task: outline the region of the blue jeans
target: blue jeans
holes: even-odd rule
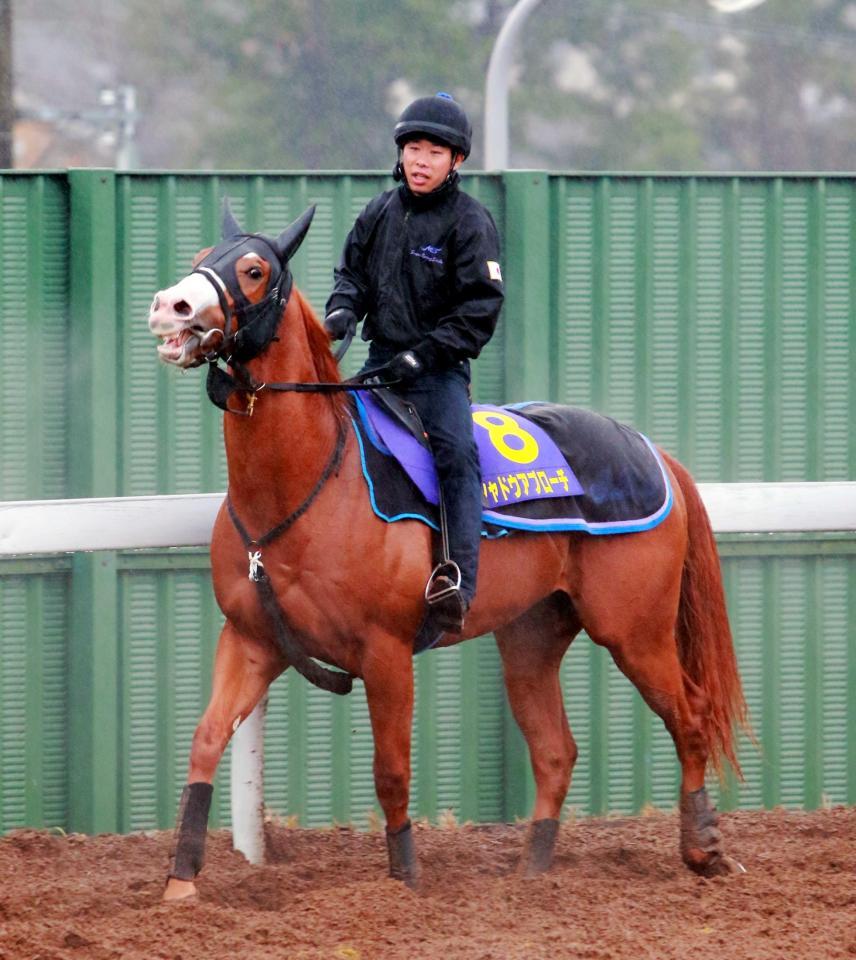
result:
[[[392,388],[417,409],[430,442],[446,507],[450,554],[461,570],[461,593],[468,604],[475,594],[481,527],[482,495],[479,458],[474,439],[469,394],[470,371],[468,362],[462,362],[447,370],[425,374],[409,386]],[[372,348],[364,369],[374,368],[390,358]]]

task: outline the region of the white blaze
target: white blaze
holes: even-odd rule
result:
[[[152,311],[149,320],[149,325],[153,334],[164,337],[176,334],[186,327],[203,311],[210,307],[217,307],[219,303],[215,288],[205,276],[195,273],[189,275],[173,286],[157,295],[158,308]],[[184,301],[192,310],[191,316],[175,313],[174,305]]]

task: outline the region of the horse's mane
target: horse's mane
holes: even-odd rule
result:
[[[341,378],[338,365],[331,351],[329,335],[318,319],[311,305],[296,286],[292,289],[292,297],[299,309],[304,326],[317,377],[319,382],[341,382]],[[343,405],[347,394],[343,392],[329,395],[336,401],[340,399]]]

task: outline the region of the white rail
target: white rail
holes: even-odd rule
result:
[[[183,546],[200,546],[210,544],[212,527],[224,493],[165,496],[0,502],[0,556],[102,550],[113,550]]]
[[[209,545],[211,532],[224,493],[165,496],[66,500],[0,502],[0,556],[83,551]],[[856,530],[856,482],[700,483],[699,487],[716,533],[762,533],[847,531]]]
[[[214,521],[223,500],[223,493],[173,496],[41,501],[0,502],[0,556],[209,545]],[[784,483],[708,483],[698,485],[716,533],[779,533],[844,532],[856,530],[856,482]],[[252,862],[261,862],[264,856],[263,831],[263,740],[265,701],[244,722],[234,735],[231,792],[234,846]]]

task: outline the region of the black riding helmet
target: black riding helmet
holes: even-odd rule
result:
[[[422,135],[427,139],[439,141],[447,145],[467,158],[471,150],[472,134],[472,126],[463,108],[447,93],[440,92],[433,96],[423,97],[412,102],[402,113],[394,129],[394,141],[400,149],[408,141]]]

